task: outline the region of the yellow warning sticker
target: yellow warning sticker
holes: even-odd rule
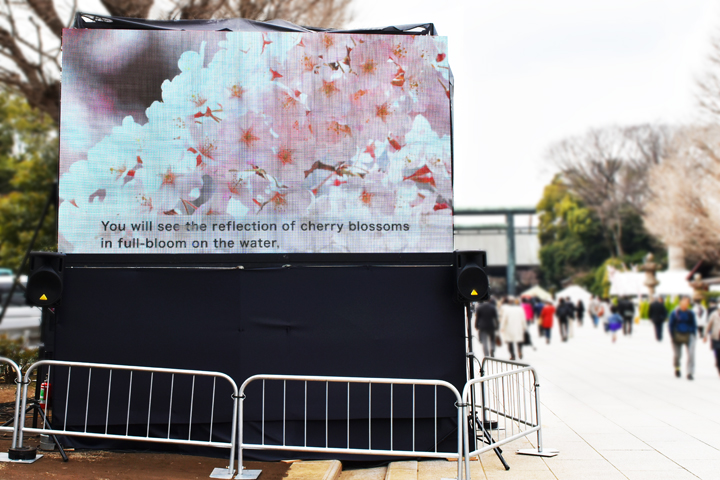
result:
[[[41,301],[47,301],[47,298],[45,294],[43,294],[40,298]]]
[[[477,296],[478,294],[476,290],[474,288],[471,293],[472,296]]]

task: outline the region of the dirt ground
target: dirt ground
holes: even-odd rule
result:
[[[58,451],[39,451],[44,456],[32,464],[23,464],[8,462],[0,462],[0,480],[12,480],[16,479],[29,480],[51,479],[64,480],[100,480],[123,479],[160,480],[170,479],[184,480],[207,479],[214,468],[225,468],[228,463],[227,458],[219,458],[137,451],[67,450],[69,461],[64,463]],[[290,467],[290,463],[274,462],[245,462],[246,469],[262,469],[261,480],[279,480],[285,478],[285,474]],[[14,408],[15,394],[15,386],[11,384],[0,384],[0,424],[10,419]],[[12,445],[12,432],[0,432],[0,452],[7,452]],[[39,443],[39,435],[29,435],[23,440],[26,446],[38,447]],[[29,394],[34,395],[34,388],[31,388]]]
[[[32,464],[0,463],[0,480],[44,480],[48,479],[69,480],[101,480],[124,479],[159,480],[171,479],[184,480],[207,479],[214,468],[223,468],[227,466],[227,459],[171,454],[140,452],[118,452],[94,450],[76,450],[67,452],[70,461],[64,463],[58,451],[45,452],[38,451],[45,456]],[[284,478],[291,464],[278,462],[244,462],[247,469],[262,469],[261,480],[279,480]],[[4,433],[0,441],[0,452],[7,452],[11,445],[11,433]],[[27,439],[26,445],[37,446],[39,442],[37,435]]]

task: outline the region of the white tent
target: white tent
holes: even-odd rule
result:
[[[557,299],[562,298],[570,298],[573,303],[577,304],[578,300],[582,300],[586,308],[592,297],[592,294],[582,287],[577,285],[571,285],[556,293],[555,296]]]
[[[553,301],[552,295],[541,287],[536,285],[527,290],[521,294],[521,297],[530,297],[528,298],[536,297],[544,301],[549,302]]]
[[[644,284],[646,276],[644,272],[622,272],[616,271],[609,275],[611,284],[610,295],[626,295],[639,296],[643,295],[647,296],[649,292],[647,288]],[[658,272],[656,276],[659,283],[656,287],[655,293],[659,295],[692,295],[693,290],[686,279],[689,273],[687,270],[671,270],[673,271]]]

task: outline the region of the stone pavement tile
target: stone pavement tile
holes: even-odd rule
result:
[[[657,442],[649,441],[653,448],[674,460],[687,459],[701,459],[714,460],[720,458],[720,450],[698,441],[686,442]]]
[[[682,470],[682,466],[657,451],[653,450],[626,451],[622,450],[601,451],[603,457],[619,470],[625,473],[629,471],[659,471]]]
[[[384,480],[386,475],[387,467],[378,467],[376,468],[363,469],[349,470],[343,470],[340,475],[339,480]]]
[[[587,441],[589,445],[598,450],[651,450],[650,445],[636,437],[626,432],[622,434],[593,433],[583,434],[583,439]]]
[[[612,471],[597,472],[587,471],[571,471],[553,472],[554,479],[559,480],[628,480],[627,476],[616,470]]]
[[[561,454],[555,457],[546,458],[545,462],[550,470],[556,474],[560,473],[573,472],[579,477],[585,473],[592,474],[602,474],[606,473],[610,474],[617,471],[615,467],[605,459],[590,460],[580,459],[565,459],[560,457]]]
[[[591,446],[586,441],[582,440],[576,441],[568,441],[556,442],[551,445],[547,445],[548,448],[553,448],[559,450],[561,453],[557,456],[562,456],[563,459],[588,460],[598,460],[603,458],[598,452],[598,451]]]
[[[627,430],[630,427],[657,427],[668,426],[664,421],[644,412],[641,412],[635,409],[631,409],[622,413],[608,414],[608,418],[616,425]]]
[[[442,478],[457,478],[457,462],[441,461],[436,461],[424,461],[418,462],[417,471],[417,480],[438,480]],[[471,475],[472,477],[473,470],[471,466]],[[475,464],[480,462],[471,462]],[[477,476],[478,479],[483,477]]]
[[[543,471],[534,471],[530,474],[526,471],[520,470],[516,470],[511,467],[511,469],[507,471],[496,471],[486,472],[486,476],[487,480],[528,480],[530,479],[535,480],[557,480],[557,477],[547,469]],[[476,480],[475,476],[472,476],[472,480]]]
[[[628,427],[628,431],[635,436],[644,441],[651,444],[654,441],[677,441],[679,442],[692,440],[693,437],[680,430],[670,426],[666,425],[661,427]]]
[[[689,471],[701,479],[712,480],[717,480],[720,470],[720,460],[681,460],[682,465]]]
[[[393,462],[389,464],[386,475],[385,480],[417,480],[418,464],[420,462],[414,461],[402,461],[400,462]]]
[[[681,470],[655,471],[632,471],[624,472],[628,480],[698,480],[697,476],[685,470],[679,469]]]
[[[702,432],[693,434],[693,437],[702,442],[707,444],[712,447],[720,449],[720,433],[716,432]]]

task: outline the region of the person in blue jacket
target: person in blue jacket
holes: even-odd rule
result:
[[[680,301],[679,306],[671,313],[669,321],[669,328],[674,354],[674,361],[675,373],[677,377],[681,377],[681,369],[680,364],[682,352],[682,346],[686,345],[688,353],[687,368],[687,376],[688,380],[693,380],[695,355],[695,349],[697,329],[697,322],[694,312],[689,308],[691,300],[687,297],[683,297]]]

